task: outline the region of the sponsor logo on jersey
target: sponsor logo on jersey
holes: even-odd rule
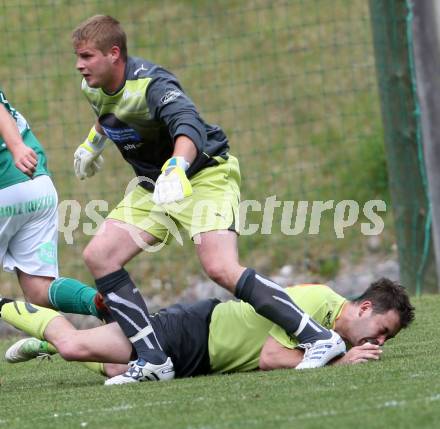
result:
[[[324,321],[323,325],[327,327],[331,327],[331,320],[333,313],[332,311],[329,311],[326,315],[324,319]]]
[[[182,93],[181,91],[176,89],[171,89],[173,90],[168,90],[165,94],[160,100],[162,104],[167,104],[173,101],[179,97]]]
[[[129,127],[113,128],[107,126],[101,125],[106,135],[115,143],[120,146],[125,150],[132,150],[137,148],[136,143],[141,142],[141,137],[137,131]]]
[[[129,150],[133,150],[137,148],[138,147],[134,144],[127,144],[123,146],[124,149],[128,151]]]

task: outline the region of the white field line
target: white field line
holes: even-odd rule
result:
[[[366,406],[359,408],[341,411],[329,410],[325,410],[317,412],[308,412],[292,416],[280,418],[274,417],[273,421],[288,422],[294,421],[346,415],[354,413],[358,414],[365,412],[389,408],[402,408],[415,403],[440,401],[440,392],[432,395],[411,399],[395,400],[391,400],[372,406]],[[88,415],[96,416],[98,414],[103,414],[108,415],[112,413],[118,413],[122,411],[140,409],[165,405],[179,404],[179,400],[169,401],[149,401],[139,405],[127,404],[123,404],[111,407],[87,409],[85,410],[77,410],[70,412],[51,413],[44,416],[32,417],[27,416],[23,419],[28,423],[33,421],[52,420],[52,423],[58,419],[73,417],[81,417],[82,422],[80,424],[83,428],[89,424],[85,420]],[[230,422],[219,422],[209,425],[196,426],[190,425],[186,429],[212,429],[224,427],[230,427]],[[11,419],[0,419],[0,426],[21,422],[21,417],[16,417]],[[256,425],[261,424],[261,419],[248,419],[242,423]],[[197,401],[207,401],[204,397],[193,398],[192,402]]]

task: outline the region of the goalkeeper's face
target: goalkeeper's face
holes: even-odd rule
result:
[[[115,55],[111,48],[107,53],[105,53],[96,48],[92,42],[82,41],[75,48],[75,53],[77,57],[76,66],[77,69],[85,79],[89,87],[96,88],[102,88],[110,92],[111,92],[118,87],[119,83],[115,83]]]

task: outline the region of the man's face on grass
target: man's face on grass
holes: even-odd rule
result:
[[[113,89],[115,77],[114,69],[115,57],[115,52],[114,48],[119,52],[119,48],[115,47],[111,49],[106,53],[104,53],[100,50],[90,41],[81,41],[75,47],[75,53],[77,57],[76,66],[77,69],[85,79],[88,85],[93,88],[102,88],[111,92]]]
[[[384,313],[375,313],[371,301],[363,301],[358,306],[356,318],[353,322],[350,331],[350,336],[349,340],[352,345],[357,346],[370,342],[381,346],[389,339],[394,337],[400,330],[400,317],[396,310],[390,310]]]

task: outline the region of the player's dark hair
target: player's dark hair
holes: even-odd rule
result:
[[[372,302],[373,308],[373,312],[380,314],[386,313],[390,310],[396,310],[399,315],[401,328],[405,328],[413,321],[415,316],[414,313],[415,308],[411,305],[409,297],[405,288],[401,285],[387,278],[381,278],[370,285],[364,293],[353,301],[355,303],[360,303],[367,300]]]
[[[95,47],[105,54],[114,46],[118,46],[120,50],[122,59],[127,62],[127,37],[119,22],[113,17],[106,15],[95,15],[80,24],[72,33],[72,41],[75,48],[82,42],[86,42],[89,41],[94,43]]]

